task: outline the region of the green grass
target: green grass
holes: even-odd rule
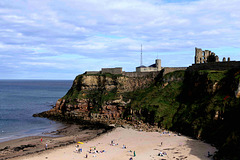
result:
[[[185,72],[184,70],[178,70],[180,71],[171,72],[165,75],[164,78],[164,79],[168,79],[172,77],[177,78],[184,78]]]
[[[134,91],[134,92],[127,93],[124,97],[129,98],[132,100],[128,107],[132,108],[134,110],[139,111],[140,109],[145,111],[147,113],[145,114],[137,115],[133,115],[140,119],[147,121],[145,122],[154,123],[150,121],[159,122],[161,122],[161,125],[165,128],[170,128],[172,125],[172,119],[177,110],[177,108],[179,105],[177,98],[181,92],[182,83],[181,79],[180,81],[169,82],[168,86],[162,87],[163,82],[157,85],[153,85],[148,88]],[[166,74],[163,79],[167,79],[172,77],[177,78],[183,78],[184,76],[184,72],[180,71],[175,71],[177,72]],[[150,115],[149,113],[154,113]]]
[[[226,70],[222,71],[210,70],[202,70],[198,72],[201,74],[207,74],[208,79],[214,82],[217,81],[219,81],[225,77],[227,76],[225,75],[227,71]]]

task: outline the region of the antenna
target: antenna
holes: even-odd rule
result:
[[[142,43],[141,46],[141,57],[140,66],[142,66]]]

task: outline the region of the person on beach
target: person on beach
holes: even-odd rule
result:
[[[41,144],[42,142],[42,137],[41,139]]]
[[[134,154],[134,158],[136,155],[135,150],[133,154]]]
[[[208,157],[211,157],[212,156],[208,150]]]
[[[46,151],[48,146],[46,142],[45,149],[46,149]]]
[[[88,158],[88,154],[86,154],[86,158]]]

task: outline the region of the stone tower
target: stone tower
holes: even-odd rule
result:
[[[161,59],[156,59],[155,63],[157,68],[157,71],[160,71],[161,69]]]
[[[201,48],[195,48],[195,64],[203,63],[203,52]]]

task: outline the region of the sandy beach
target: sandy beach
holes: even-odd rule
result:
[[[38,153],[46,152],[45,148],[46,142],[48,145],[48,151],[52,151],[53,149],[60,148],[63,146],[66,146],[71,144],[75,144],[76,141],[85,141],[94,138],[107,131],[104,128],[96,129],[89,128],[85,126],[78,125],[72,124],[73,125],[69,125],[62,129],[46,134],[42,136],[31,136],[7,141],[3,142],[0,143],[0,160],[11,159],[11,158],[20,157],[26,155]]]
[[[88,140],[83,141],[84,144],[79,145],[78,149],[82,149],[81,153],[76,152],[76,143],[61,147],[55,148],[41,152],[15,158],[13,160],[41,160],[45,159],[52,160],[64,160],[68,159],[75,160],[85,159],[96,160],[128,160],[132,157],[133,159],[140,160],[164,160],[175,160],[179,159],[190,160],[208,160],[212,158],[207,156],[209,151],[212,155],[216,150],[216,149],[210,145],[202,142],[203,141],[196,140],[183,136],[179,136],[173,133],[165,134],[157,132],[153,132],[137,131],[130,128],[126,128],[118,127],[112,131],[101,135],[95,138]],[[125,145],[127,149],[122,149],[123,145]],[[92,152],[89,153],[91,147]],[[88,158],[85,157],[87,153]],[[163,155],[159,156],[159,153]],[[135,158],[134,155],[134,150],[135,152]]]

